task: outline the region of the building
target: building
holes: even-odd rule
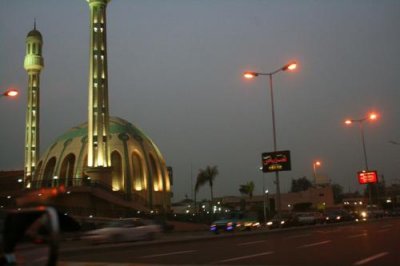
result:
[[[28,33],[26,40],[26,53],[24,66],[28,74],[28,100],[26,116],[25,162],[23,181],[24,192],[16,201],[17,206],[27,206],[41,204],[48,204],[56,206],[66,212],[79,215],[88,215],[119,216],[137,211],[150,211],[154,209],[165,211],[170,209],[172,174],[172,168],[167,168],[164,158],[154,142],[140,129],[123,119],[109,116],[108,90],[106,6],[111,0],[87,0],[90,11],[90,33],[88,97],[88,121],[72,128],[57,138],[55,142],[39,157],[39,123],[40,99],[39,95],[40,73],[44,66],[42,54],[43,37],[34,24],[33,30]]]
[[[316,209],[320,210],[328,208],[332,208],[335,206],[334,201],[332,187],[330,186],[319,186],[315,187],[311,187],[307,190],[298,192],[281,193],[281,211],[292,211],[297,205],[302,204],[309,204],[312,209]],[[236,209],[238,210],[244,207],[247,209],[253,209],[259,206],[263,206],[265,201],[265,207],[273,212],[276,210],[275,203],[276,203],[274,194],[266,194],[264,195],[254,195],[253,198],[236,196],[224,197],[217,199],[222,205],[231,207],[232,209]]]

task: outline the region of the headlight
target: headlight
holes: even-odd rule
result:
[[[285,224],[285,221],[283,219],[280,223],[281,225]]]
[[[341,216],[337,216],[336,219],[336,220],[340,220],[341,218]]]
[[[362,210],[361,215],[364,219],[365,218],[367,217],[367,212],[363,211]]]
[[[268,227],[269,226],[273,224],[273,223],[274,222],[270,221],[268,222],[267,223]]]

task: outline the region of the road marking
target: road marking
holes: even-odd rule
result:
[[[360,265],[365,264],[373,260],[375,260],[381,257],[385,256],[389,254],[389,252],[383,252],[375,255],[362,260],[356,262],[352,265]]]
[[[354,238],[361,237],[365,237],[368,235],[365,233],[360,233],[362,234],[352,235],[346,238]]]
[[[181,254],[192,253],[196,252],[198,250],[188,250],[184,251],[180,251],[167,253],[157,254],[145,256],[139,257],[142,258],[150,258],[166,256],[175,255]]]
[[[262,256],[269,255],[274,253],[273,251],[269,251],[267,252],[259,253],[251,255],[238,257],[222,260],[215,262],[214,262],[210,264],[215,264],[228,262],[240,260],[251,258]]]
[[[377,232],[383,233],[384,232],[390,231],[392,229],[379,229],[381,230],[377,230]]]
[[[325,241],[314,243],[301,246],[297,247],[300,248],[304,248],[317,246],[326,244],[331,242],[331,240],[326,240],[328,241]]]
[[[258,240],[260,241],[255,241],[242,243],[236,244],[239,246],[249,245],[261,243],[266,241],[264,240]]]
[[[283,239],[291,239],[305,237],[312,235],[310,234],[300,234],[302,235],[298,235],[286,237]]]
[[[393,224],[389,224],[381,226],[381,228],[388,228],[393,227]]]

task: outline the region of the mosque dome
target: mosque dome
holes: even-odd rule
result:
[[[34,29],[30,31],[27,35],[27,37],[34,37],[39,39],[42,40],[42,36],[40,32],[38,30]]]
[[[110,129],[110,138],[109,142],[111,155],[111,183],[100,184],[118,192],[138,198],[147,206],[150,201],[152,206],[170,204],[170,183],[169,174],[163,157],[159,150],[152,140],[141,130],[125,120],[117,117],[110,117],[109,127]],[[88,149],[87,144],[87,123],[84,123],[72,128],[57,138],[55,142],[44,152],[38,161],[37,167],[31,184],[32,188],[51,187],[62,185],[66,187],[71,187],[80,186],[90,179],[85,173]]]

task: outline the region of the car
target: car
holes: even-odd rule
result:
[[[97,244],[111,242],[123,242],[141,240],[152,240],[156,238],[156,236],[162,232],[162,229],[160,225],[155,223],[152,221],[139,218],[127,218],[115,220],[109,223],[102,228],[86,232],[82,237],[83,240],[87,240],[93,244]]]
[[[291,213],[283,213],[280,215],[276,215],[271,219],[267,221],[266,225],[268,229],[283,228],[293,226],[299,225],[298,224],[297,216]]]
[[[325,211],[324,215],[325,217],[325,223],[334,223],[346,221],[353,221],[355,220],[355,216],[346,211],[341,209],[336,209],[338,210],[329,210]]]
[[[324,216],[319,212],[300,212],[296,214],[298,223],[300,225],[305,225],[320,224],[324,222]]]
[[[258,219],[252,217],[240,212],[241,213],[239,213],[234,212],[229,215],[220,219],[213,221],[210,226],[210,231],[215,233],[217,234],[222,231],[230,232],[235,231],[250,230],[254,228],[260,227],[260,223],[259,223]]]

